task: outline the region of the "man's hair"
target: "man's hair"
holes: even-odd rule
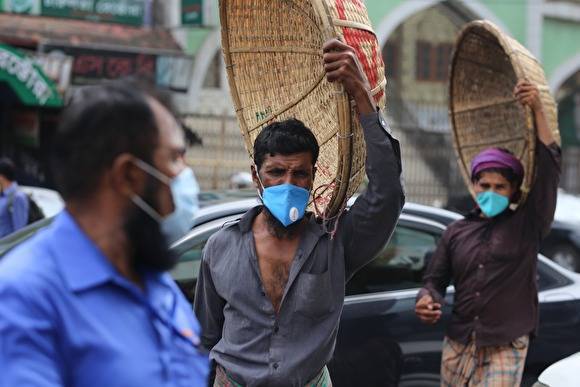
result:
[[[6,158],[0,158],[0,175],[5,176],[3,177],[10,181],[15,181],[16,169],[14,164],[10,159]]]
[[[51,164],[53,176],[57,187],[64,199],[84,199],[97,189],[100,179],[107,168],[111,167],[115,159],[122,153],[130,153],[147,162],[151,162],[153,152],[158,142],[159,133],[155,117],[147,97],[156,98],[151,92],[132,81],[116,81],[100,85],[82,88],[74,95],[70,104],[65,110],[55,137],[51,154]]]
[[[284,121],[271,123],[263,129],[257,137],[254,143],[254,162],[259,171],[265,159],[266,155],[277,155],[275,154],[287,155],[305,152],[309,152],[312,156],[312,164],[316,164],[319,153],[319,146],[315,136],[310,129],[305,126],[304,123],[299,120],[293,118]]]

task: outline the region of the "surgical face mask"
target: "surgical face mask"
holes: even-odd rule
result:
[[[303,188],[287,183],[268,187],[264,187],[258,175],[258,179],[263,189],[262,194],[259,194],[264,204],[276,219],[286,227],[303,218],[308,202],[310,196],[310,192]]]
[[[172,179],[167,176],[148,164],[138,159],[136,165],[155,178],[170,187],[174,206],[174,211],[165,217],[162,216],[141,198],[137,195],[133,195],[131,199],[136,205],[159,223],[162,232],[166,238],[168,243],[172,243],[187,233],[193,225],[194,220],[194,216],[198,209],[198,200],[199,186],[191,168],[186,168],[174,178]]]
[[[494,217],[500,214],[506,210],[509,205],[509,198],[503,195],[502,195],[490,190],[479,193],[476,197],[479,207],[484,214],[488,217]]]

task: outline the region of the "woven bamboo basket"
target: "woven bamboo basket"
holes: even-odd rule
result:
[[[550,129],[554,132],[559,143],[560,139],[558,127],[556,103],[551,95],[542,66],[526,48],[503,32],[491,22],[478,20],[468,23],[461,31],[455,44],[450,71],[449,95],[450,99],[450,114],[453,130],[454,145],[463,177],[473,196],[470,172],[471,161],[481,151],[490,147],[501,147],[510,150],[520,159],[525,169],[525,174],[521,188],[522,192],[520,203],[524,201],[532,186],[534,178],[536,131],[531,109],[523,107],[514,97],[513,90],[519,79],[526,79],[538,86]]]
[[[357,189],[364,177],[365,145],[355,106],[340,86],[326,81],[322,60],[322,46],[327,38],[337,37],[353,47],[364,69],[377,105],[384,109],[386,81],[380,47],[371,26],[364,3],[360,0],[219,0],[220,11],[222,46],[230,89],[238,120],[249,156],[253,158],[253,143],[262,128],[273,121],[294,117],[302,121],[313,131],[320,145],[320,152],[311,205],[329,219],[340,212],[348,199]]]

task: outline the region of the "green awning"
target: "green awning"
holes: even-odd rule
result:
[[[15,48],[4,44],[0,43],[0,82],[6,82],[12,88],[23,104],[31,106],[52,107],[59,107],[63,106],[63,101],[51,79],[47,77],[39,66],[35,64],[32,60]]]

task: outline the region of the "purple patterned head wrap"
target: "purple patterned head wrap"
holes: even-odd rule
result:
[[[503,168],[512,170],[514,174],[520,178],[523,178],[524,172],[523,166],[517,157],[507,152],[498,148],[489,148],[479,153],[472,161],[471,166],[471,176],[473,178],[480,172],[486,169],[495,168]]]

